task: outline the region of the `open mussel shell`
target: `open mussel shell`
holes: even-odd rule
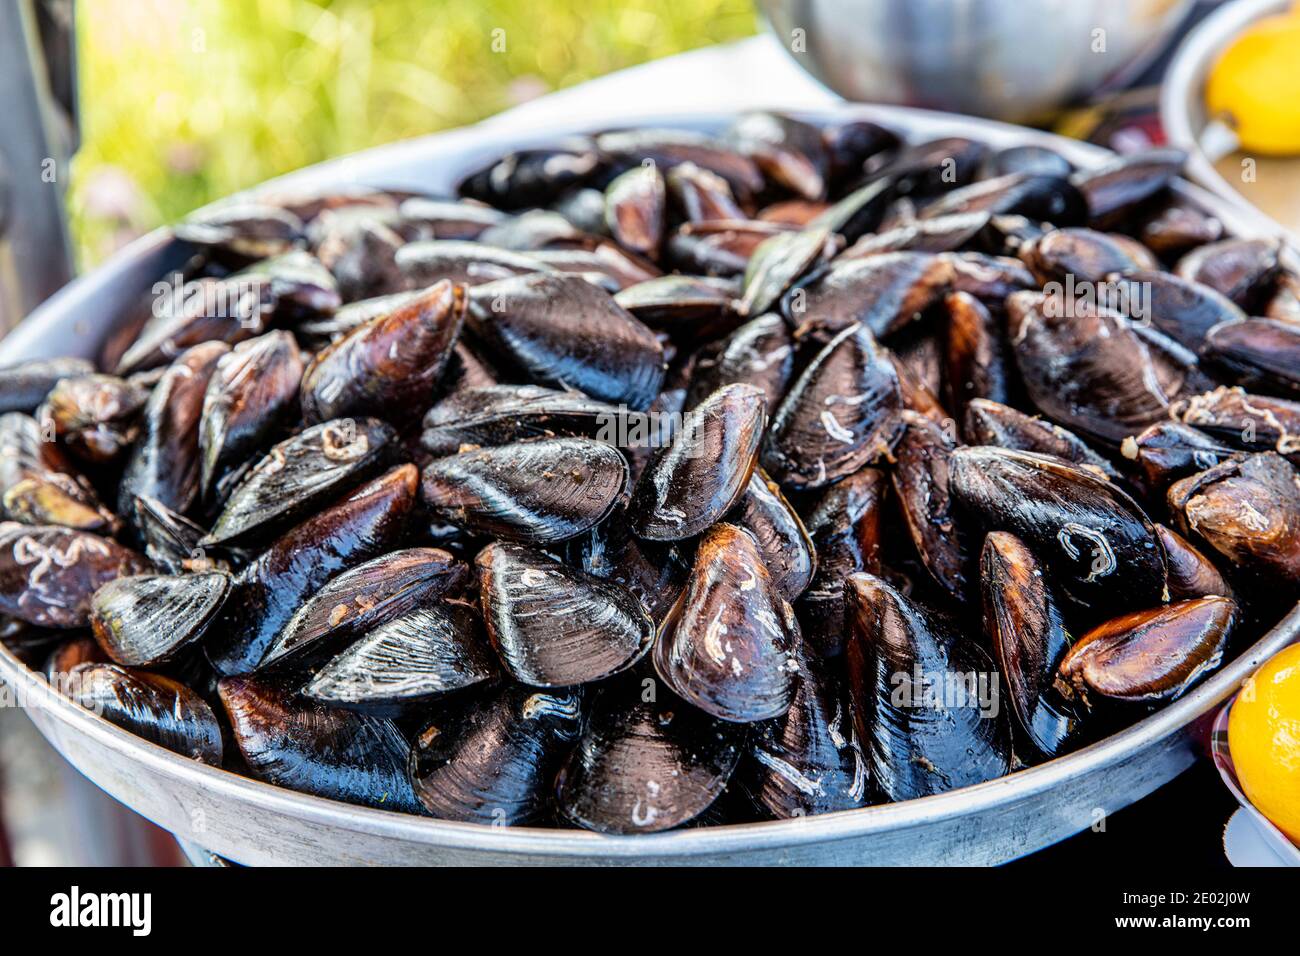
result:
[[[73,358],[56,358],[52,359],[36,359],[0,368],[0,414],[12,412],[33,413],[61,379],[92,375],[95,371],[94,364],[85,359]]]
[[[303,364],[298,344],[289,332],[275,331],[240,343],[219,359],[206,387],[199,434],[201,464],[200,493],[209,500],[214,496],[216,483],[264,447],[289,416],[297,410],[298,389],[303,373]]]
[[[1096,452],[1077,435],[1048,421],[994,401],[978,398],[971,401],[967,407],[963,427],[963,434],[968,444],[997,446],[1013,450],[1050,455],[1090,468],[1107,477],[1118,477],[1115,469],[1108,460]]]
[[[1168,501],[1176,522],[1184,532],[1197,538],[1247,572],[1282,585],[1294,593],[1300,574],[1300,476],[1288,462],[1272,452],[1226,461],[1201,473],[1179,480],[1168,489]]]
[[[865,326],[853,325],[832,338],[798,378],[774,413],[761,461],[766,471],[782,485],[799,490],[820,489],[854,472],[887,451],[895,436],[901,396],[897,373]]]
[[[1064,426],[1115,444],[1153,423],[1168,417],[1170,398],[1160,384],[1157,367],[1148,348],[1122,315],[1081,298],[1072,300],[1029,291],[1013,293],[1007,301],[1010,336],[1016,361],[1031,399],[1038,408]]]
[[[888,473],[878,468],[864,468],[824,491],[808,513],[807,527],[814,546],[817,561],[815,575],[796,605],[803,628],[803,640],[809,652],[825,657],[839,657],[843,648],[844,626],[844,579],[856,572],[880,573],[884,504],[890,482]]]
[[[1060,664],[1056,685],[1059,693],[1090,709],[1106,702],[1139,703],[1147,704],[1177,699],[1220,663],[1224,648],[1239,617],[1236,602],[1221,596],[1208,596],[1127,614],[1105,622],[1080,637]]]
[[[230,576],[224,572],[173,575],[140,575],[116,578],[95,591],[92,601],[91,624],[96,638],[112,660],[125,666],[149,666],[165,662],[202,637],[226,598],[231,585]]]
[[[120,667],[114,664],[89,662],[79,664],[62,673],[58,680],[59,689],[81,706],[149,741],[182,755],[217,767],[222,762],[222,731],[212,708],[196,693],[182,683],[162,675]]]
[[[1047,758],[1058,754],[1067,746],[1076,730],[1077,718],[1052,686],[1058,665],[1073,642],[1053,597],[1044,570],[1022,540],[1007,532],[991,532],[985,539],[980,562],[984,625],[1007,689],[1016,722],[1016,736]]]
[[[895,464],[892,474],[893,488],[909,534],[925,568],[944,590],[958,600],[963,598],[968,588],[968,563],[967,544],[950,488],[950,458],[957,445],[940,425],[931,419],[905,409],[900,416],[902,423],[901,435],[894,450]]]
[[[654,540],[678,540],[694,537],[730,511],[739,501],[752,474],[766,422],[765,396],[756,385],[735,384],[724,386],[689,412],[668,446],[661,449],[635,485],[629,509],[634,531],[642,537]]]
[[[409,774],[416,795],[429,814],[441,819],[501,826],[525,825],[546,820],[552,809],[552,783],[559,765],[573,745],[582,725],[582,701],[576,691],[546,691],[514,685],[488,689],[463,706],[438,711],[418,734],[410,757]]]
[[[787,714],[757,727],[754,743],[738,775],[742,786],[753,801],[767,816],[784,819],[863,807],[870,799],[867,765],[854,721],[854,706],[840,671],[840,661],[801,660],[803,679]]]
[[[996,666],[974,642],[955,633],[953,623],[917,605],[880,578],[860,572],[845,580],[849,633],[845,655],[850,689],[855,701],[859,737],[866,749],[872,786],[891,801],[908,800],[1004,776],[1012,766],[1007,714],[998,704]]]
[[[89,623],[92,597],[101,586],[120,576],[140,574],[148,570],[147,563],[141,556],[112,540],[91,533],[53,526],[29,526],[7,521],[0,523],[0,614],[11,616],[40,627],[67,628],[85,627]]]
[[[663,381],[663,347],[649,328],[617,304],[611,296],[578,276],[538,273],[500,280],[474,289],[467,322],[476,339],[540,385],[575,388],[598,400],[642,410],[653,401]]]
[[[37,414],[38,419],[52,421],[58,440],[76,457],[89,463],[107,463],[116,460],[137,437],[139,416],[148,398],[148,391],[135,382],[109,375],[88,374],[62,379],[53,386]]]
[[[391,550],[403,532],[415,504],[418,474],[413,464],[395,468],[286,532],[242,571],[205,648],[210,662],[221,674],[241,674],[253,670],[305,600],[319,590],[336,574]]]
[[[1080,466],[1050,456],[986,446],[957,448],[949,457],[950,486],[955,499],[986,530],[1006,530],[1020,537],[1061,584],[1068,595],[1083,605],[1109,609],[1151,606],[1160,602],[1166,586],[1165,557],[1152,523],[1139,506],[1113,483]]]
[[[271,643],[259,664],[259,668],[300,664],[330,651],[344,638],[372,629],[444,595],[458,591],[468,580],[469,570],[450,553],[436,548],[411,548],[387,553],[343,572],[309,596]]]
[[[724,791],[744,752],[746,729],[713,718],[689,706],[655,685],[655,681],[630,675],[602,686],[594,698],[581,737],[557,777],[557,802],[560,815],[573,825],[603,833],[626,834],[664,831],[688,823],[707,811]]]
[[[219,361],[230,349],[224,342],[199,343],[181,354],[167,369],[152,391],[143,411],[141,439],[131,449],[119,486],[119,513],[129,514],[135,496],[151,496],[178,513],[186,513],[197,500],[200,489],[201,461],[199,435],[207,383],[215,372]]]
[[[620,416],[619,408],[589,398],[578,392],[557,390],[528,385],[494,385],[458,389],[431,408],[424,418],[421,445],[434,456],[454,455],[464,445],[495,446],[533,438],[556,436],[578,436],[595,437],[616,424]]]
[[[763,561],[757,542],[747,530],[726,523],[717,523],[701,538],[687,589],[661,627],[652,659],[661,678],[683,699],[719,719],[742,723],[764,720],[787,712],[799,683],[799,628],[788,602],[781,597]]]
[[[813,544],[800,517],[781,492],[780,487],[759,470],[755,469],[730,521],[748,530],[756,540],[778,591],[787,601],[794,602],[808,587],[816,570],[817,560]]]
[[[1288,395],[1293,398],[1300,397],[1300,325],[1266,319],[1251,319],[1214,326],[1207,335],[1205,344],[1208,357],[1218,366],[1227,370],[1236,381],[1249,388]]]
[[[423,471],[422,499],[438,519],[470,532],[525,543],[555,543],[588,531],[605,518],[628,486],[628,463],[613,446],[584,438],[552,438],[464,452],[432,461]]]
[[[469,605],[452,601],[441,601],[414,608],[371,629],[317,671],[302,689],[304,696],[329,705],[382,714],[401,714],[446,694],[496,678],[501,671],[486,642],[477,614]]]
[[[1222,574],[1206,556],[1182,536],[1166,526],[1157,524],[1156,529],[1166,555],[1168,570],[1168,586],[1171,599],[1176,601],[1215,595],[1232,598],[1235,593]]]
[[[1174,481],[1208,469],[1228,459],[1240,457],[1242,453],[1235,451],[1195,428],[1173,421],[1155,423],[1136,436],[1125,439],[1121,446],[1121,453],[1126,460],[1133,462],[1143,479],[1154,492],[1161,493]]]
[[[317,354],[303,374],[301,399],[304,420],[312,424],[350,415],[374,415],[404,419],[418,415],[433,402],[433,388],[445,367],[465,317],[467,298],[465,287],[445,280],[430,286],[423,295],[399,305],[393,312],[372,318]]]
[[[537,550],[523,546],[497,543],[486,547],[476,558],[481,606],[488,636],[507,671],[520,683],[543,687],[564,687],[596,681],[629,668],[648,652],[654,639],[655,624],[637,597],[620,584],[600,579],[571,568]]]
[[[390,426],[374,418],[339,419],[315,425],[273,447],[269,453],[253,466],[231,494],[211,530],[202,540],[201,545],[245,546],[266,540],[376,473],[395,450],[398,436]]]
[[[239,750],[253,776],[278,786],[332,799],[384,809],[417,813],[421,812],[407,776],[408,743],[391,720],[294,697],[286,687],[263,678],[227,677],[218,682],[219,695],[230,721]]]

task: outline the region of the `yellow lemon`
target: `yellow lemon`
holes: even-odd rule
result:
[[[1269,17],[1258,22],[1236,39],[1220,56],[1212,70],[1206,86],[1206,105],[1211,117],[1224,119],[1236,132],[1244,151],[1275,155],[1300,154],[1300,16],[1293,10],[1286,14]]]
[[[1300,845],[1300,645],[1294,645],[1281,651],[1262,666],[1245,685],[1231,709],[1228,729],[1229,747],[1242,789],[1255,807],[1295,842]]]

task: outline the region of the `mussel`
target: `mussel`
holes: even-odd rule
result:
[[[120,577],[105,583],[92,597],[91,623],[96,638],[108,656],[116,663],[130,667],[155,665],[171,659],[186,647],[201,639],[220,609],[230,589],[230,576],[221,571],[174,575],[143,575]]]
[[[7,521],[0,523],[0,612],[41,627],[56,628],[86,627],[90,620],[92,597],[100,587],[118,577],[144,573],[149,566],[141,556],[110,539],[86,532],[54,526],[30,526]]]

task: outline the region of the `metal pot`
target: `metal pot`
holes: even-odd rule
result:
[[[353,806],[270,786],[186,759],[134,736],[66,700],[0,646],[0,677],[11,684],[40,730],[67,759],[103,789],[184,840],[244,864],[987,864],[1019,857],[1082,830],[1172,780],[1195,760],[1208,720],[1262,661],[1300,635],[1300,606],[1278,626],[1191,694],[1121,733],[1076,753],[992,782],[914,801],[808,818],[625,837],[561,830],[495,828],[448,822]],[[93,355],[126,306],[186,253],[164,230],[132,244],[107,264],[65,288],[0,344],[0,363],[61,354]],[[484,125],[386,147],[298,172],[275,182],[275,188],[314,188],[349,182],[449,193],[461,176],[504,151],[587,130],[577,122],[572,127],[525,135]],[[913,139],[965,134],[1001,146],[1031,142],[1053,147],[1080,166],[1097,165],[1110,155],[1104,150],[1027,129],[950,115],[887,107],[848,107],[813,119],[857,117],[882,123]],[[1212,211],[1239,235],[1266,233],[1268,222],[1183,183],[1176,188]],[[729,115],[629,117],[629,122],[717,131],[727,124]]]

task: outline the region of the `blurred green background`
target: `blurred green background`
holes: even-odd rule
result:
[[[83,144],[73,166],[70,209],[80,265],[92,266],[132,237],[215,199],[286,171],[365,147],[472,122],[544,93],[651,59],[752,34],[758,26],[749,0],[78,0],[78,45]]]

